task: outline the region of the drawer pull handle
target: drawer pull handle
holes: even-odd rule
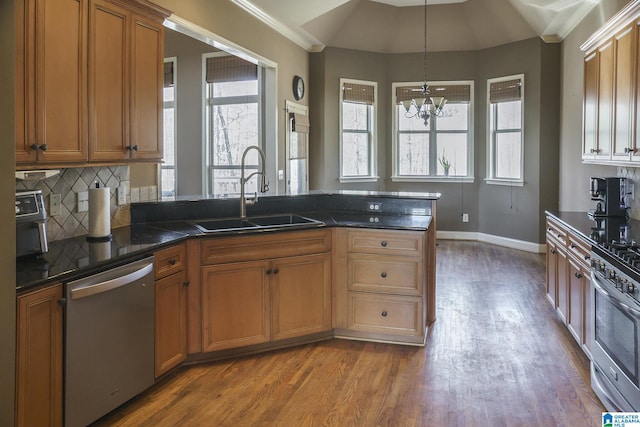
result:
[[[171,259],[168,261],[169,265],[173,266],[175,265],[177,261],[175,259]]]
[[[382,272],[381,275],[382,278],[386,278],[387,277],[387,273],[386,272]]]
[[[383,317],[387,317],[388,314],[387,311],[382,311],[381,316]]]
[[[387,245],[387,241],[383,241],[385,240],[381,241],[381,245],[382,247],[386,247]]]
[[[591,259],[590,258],[590,256],[591,255],[588,254],[584,255],[584,259],[587,260]]]
[[[577,248],[576,247],[576,245],[572,244],[570,244],[570,248],[573,249]]]

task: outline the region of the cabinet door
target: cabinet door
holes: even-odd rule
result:
[[[137,15],[133,15],[132,45],[131,60],[131,124],[131,158],[145,160],[160,160],[162,156],[162,146],[163,140],[162,125],[163,103],[162,97],[163,79],[163,28],[161,24]]]
[[[635,86],[635,23],[620,32],[614,37],[615,45],[615,104],[614,125],[613,144],[611,153],[614,160],[626,161],[630,160],[630,154],[634,147],[633,134],[635,111],[635,100],[634,96]]]
[[[586,297],[588,290],[588,276],[581,264],[570,257],[568,261],[569,274],[568,278],[569,296],[569,311],[567,317],[567,327],[581,347],[585,344],[586,336],[585,324],[586,305],[585,307]]]
[[[614,85],[615,54],[613,41],[609,41],[599,48],[598,98],[598,139],[597,144],[596,159],[606,160],[610,159],[613,136]]]
[[[558,246],[556,255],[557,277],[557,311],[561,318],[563,323],[567,324],[567,318],[569,311],[569,294],[568,271],[569,267],[567,254],[565,249]]]
[[[244,262],[203,267],[201,284],[202,290],[202,327],[203,351],[207,352],[250,345],[270,341],[270,334],[269,285],[267,271],[270,263],[266,261],[256,261],[254,262]]]
[[[584,62],[584,84],[583,117],[583,159],[588,160],[594,160],[598,143],[598,123],[597,119],[598,115],[598,76],[599,60],[598,51],[595,51],[585,57]]]
[[[129,11],[114,4],[101,0],[90,0],[89,67],[89,161],[104,161],[125,160],[130,157],[126,148],[129,144],[129,96],[128,92],[129,80],[129,40],[131,15]]]
[[[23,64],[22,74],[18,79],[19,96],[25,96],[24,105],[19,102],[17,107],[23,107],[17,122],[18,128],[16,162],[33,161],[35,155],[38,163],[54,163],[85,162],[87,158],[87,127],[86,98],[87,68],[86,60],[87,20],[87,0],[29,0],[24,2],[25,14],[19,13],[23,20],[18,23],[19,43],[24,42],[23,51],[19,53],[19,62]]]
[[[554,241],[547,237],[546,267],[546,294],[548,299],[554,308],[557,308],[557,293],[558,289],[557,285],[558,267],[557,263],[558,259],[557,252],[557,246]]]
[[[331,258],[329,254],[295,257],[274,261],[271,268],[272,334],[273,340],[296,337],[329,330],[331,329]]]
[[[187,295],[186,290],[187,282],[186,273],[182,271],[156,281],[155,286],[155,371],[156,378],[165,373],[185,360],[187,356]]]
[[[17,340],[16,385],[17,413],[16,426],[62,426],[62,333],[62,307],[58,302],[63,296],[62,285],[56,285],[17,298]]]

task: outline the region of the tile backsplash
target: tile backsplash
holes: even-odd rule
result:
[[[101,187],[109,187],[110,195],[111,227],[115,228],[130,224],[130,183],[129,166],[125,165],[117,166],[62,169],[58,175],[39,181],[22,181],[16,180],[16,191],[42,190],[47,211],[49,215],[47,235],[49,241],[53,241],[88,234],[88,212],[78,212],[77,205],[78,193],[86,191],[98,181]],[[52,216],[50,210],[50,194],[59,194],[61,198],[60,215]],[[117,189],[122,186],[126,196],[125,204],[118,205]]]

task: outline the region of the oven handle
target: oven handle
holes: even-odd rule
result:
[[[632,308],[626,304],[620,301],[605,290],[603,286],[599,284],[597,277],[592,270],[591,275],[591,280],[594,285],[595,289],[599,292],[604,296],[610,299],[612,303],[613,303],[624,311],[628,313],[629,315],[637,317],[640,316],[640,311]]]

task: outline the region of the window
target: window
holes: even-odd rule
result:
[[[523,183],[523,150],[524,146],[523,133],[523,87],[524,75],[516,75],[488,80],[489,139],[488,150],[488,173],[487,182],[495,184],[508,183]]]
[[[207,162],[208,178],[207,183],[208,193],[220,196],[240,196],[241,157],[245,149],[250,146],[261,146],[261,116],[259,66],[232,55],[216,53],[205,55],[206,80],[206,110]],[[253,150],[247,154],[245,161],[246,176],[258,170],[259,155]],[[257,181],[255,177],[246,184],[246,192],[257,192]]]
[[[460,177],[467,180],[473,180],[472,160],[473,152],[472,131],[472,105],[473,81],[447,82],[429,83],[432,96],[445,97],[447,102],[444,108],[444,115],[440,117],[431,116],[426,125],[423,120],[415,116],[415,107],[411,107],[408,113],[402,103],[421,96],[422,83],[394,83],[392,87],[394,98],[394,112],[393,181],[418,181],[446,179],[450,176]],[[452,166],[445,172],[442,160],[446,159]]]
[[[175,196],[177,187],[176,162],[176,100],[176,73],[177,59],[174,57],[164,59],[164,74],[163,107],[164,114],[163,123],[163,149],[164,161],[161,166],[160,174],[161,192],[162,197]]]
[[[376,158],[375,118],[377,91],[377,83],[345,79],[340,79],[341,92],[340,129],[341,140],[340,177],[341,182],[358,181],[377,181]]]

